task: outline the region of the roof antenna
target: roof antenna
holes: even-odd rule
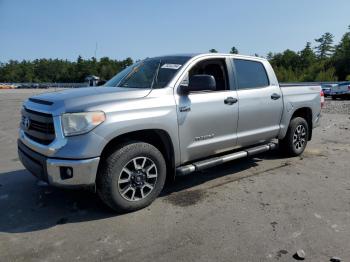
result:
[[[94,55],[95,59],[97,59],[96,55],[98,46],[98,44],[96,41]]]

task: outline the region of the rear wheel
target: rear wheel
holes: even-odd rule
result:
[[[303,153],[307,144],[309,131],[309,127],[307,122],[304,118],[298,117],[294,117],[291,121],[289,125],[287,133],[284,139],[283,139],[279,141],[280,147],[281,148],[283,152],[290,156],[297,156]]]
[[[150,144],[141,142],[130,142],[122,145],[113,152],[102,162],[97,181],[97,192],[103,202],[116,211],[121,211],[125,212],[132,211],[146,207],[159,195],[164,186],[166,175],[166,163],[161,153],[157,148]]]

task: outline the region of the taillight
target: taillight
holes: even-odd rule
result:
[[[325,102],[324,93],[322,89],[320,92],[320,96],[321,108],[323,108]]]

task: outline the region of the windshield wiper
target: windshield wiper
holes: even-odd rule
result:
[[[152,91],[155,82],[158,81],[158,76],[160,68],[161,62],[161,61],[160,59],[155,73],[152,80],[151,86],[150,87]]]

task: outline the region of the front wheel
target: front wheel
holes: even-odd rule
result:
[[[122,145],[103,160],[99,172],[97,182],[97,192],[103,202],[113,209],[117,211],[127,212],[137,210],[145,207],[152,203],[162,190],[165,182],[166,174],[166,164],[163,156],[157,148],[150,144],[142,142],[129,142]]]
[[[280,147],[284,153],[285,153],[290,156],[297,156],[303,153],[307,144],[309,131],[309,127],[307,122],[304,118],[298,117],[294,117],[291,121],[289,125],[287,133],[284,139],[280,140],[279,143]]]

